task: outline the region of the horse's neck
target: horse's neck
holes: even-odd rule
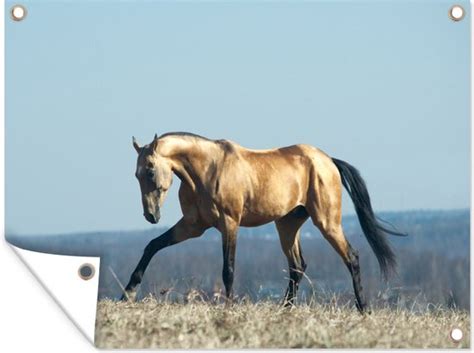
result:
[[[166,147],[168,155],[172,165],[173,172],[180,178],[182,182],[186,182],[194,191],[205,184],[207,180],[209,168],[215,165],[217,161],[221,156],[222,152],[220,148],[213,141],[178,141],[170,141]]]

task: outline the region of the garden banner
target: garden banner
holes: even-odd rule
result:
[[[69,1],[5,1],[6,55],[5,188],[5,239],[88,339],[99,348],[241,349],[246,348],[470,348],[471,4],[467,1],[382,0],[324,1],[157,1]]]

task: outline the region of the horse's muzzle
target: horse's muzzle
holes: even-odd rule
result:
[[[152,213],[147,212],[143,214],[145,215],[144,216],[147,221],[153,224],[157,224],[160,219],[160,213],[158,212],[157,211],[156,215]]]

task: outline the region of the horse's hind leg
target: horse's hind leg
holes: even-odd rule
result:
[[[358,252],[352,248],[350,244],[345,238],[341,225],[338,230],[326,232],[323,232],[324,236],[341,256],[352,277],[353,286],[356,299],[356,308],[362,313],[366,311],[367,307],[367,303],[364,296],[361,281],[360,269]]]
[[[356,299],[356,305],[358,310],[362,313],[367,310],[367,304],[363,292],[360,273],[359,259],[357,251],[353,249],[345,237],[340,220],[340,216],[323,220],[319,216],[313,217],[312,215],[313,222],[320,230],[323,235],[329,242],[341,257],[348,269],[351,275]]]
[[[303,207],[299,207],[287,215],[275,222],[278,231],[283,252],[286,256],[288,261],[290,278],[288,288],[285,295],[284,304],[286,306],[290,306],[295,304],[295,299],[299,283],[302,278],[307,265],[303,259],[300,242],[300,229],[303,223],[307,220],[308,216],[307,212]]]
[[[332,174],[327,174],[325,178],[320,177],[314,185],[314,189],[309,191],[306,209],[313,222],[341,257],[349,270],[351,275],[356,299],[356,306],[360,312],[364,312],[367,306],[363,293],[361,282],[358,254],[351,246],[347,240],[344,234],[341,223],[341,210],[342,194],[340,177],[337,171]]]

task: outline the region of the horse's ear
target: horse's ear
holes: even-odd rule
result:
[[[141,147],[138,144],[134,136],[132,138],[133,146],[137,152],[138,153],[142,152],[141,151]]]
[[[157,147],[158,141],[158,135],[155,133],[153,140],[153,143],[152,141],[151,146],[153,150]]]

